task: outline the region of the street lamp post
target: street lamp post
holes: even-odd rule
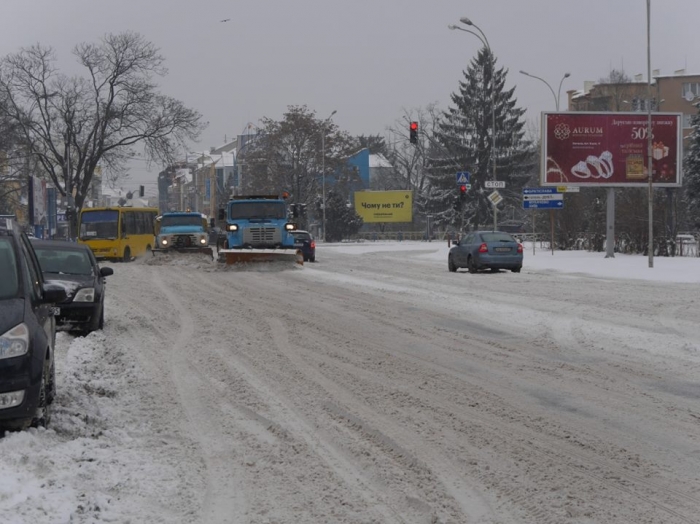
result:
[[[337,110],[333,110],[331,114],[323,121],[322,126],[322,239],[324,243],[326,239],[326,184],[325,161],[325,143],[326,125],[332,117],[336,114]]]
[[[492,122],[492,149],[491,153],[492,171],[492,178],[494,182],[497,180],[496,173],[496,128],[495,105],[495,59],[487,38],[483,31],[467,17],[461,17],[460,22],[464,24],[475,28],[478,33],[463,28],[456,25],[449,25],[448,28],[452,30],[458,30],[469,33],[477,37],[487,49],[489,54],[491,65],[491,90]],[[493,230],[497,231],[497,205],[493,203]]]

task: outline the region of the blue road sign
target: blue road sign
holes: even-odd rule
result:
[[[534,201],[530,200],[523,200],[523,209],[560,209],[564,207],[564,200],[538,200]]]
[[[539,187],[537,188],[523,188],[523,195],[536,194],[557,194],[558,192],[556,187]]]
[[[458,185],[465,184],[469,184],[470,182],[470,172],[466,171],[464,172],[457,172],[456,175],[456,181]]]

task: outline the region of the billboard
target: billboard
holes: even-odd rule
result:
[[[379,223],[392,222],[397,223],[412,222],[412,191],[356,191],[354,194],[355,206],[355,210],[362,218],[365,223]]]
[[[648,186],[648,115],[644,113],[595,112],[566,112],[552,113],[542,112],[542,157],[541,186],[595,186],[618,187]],[[660,187],[679,187],[681,183],[682,161],[682,113],[652,113],[652,164],[653,184]]]

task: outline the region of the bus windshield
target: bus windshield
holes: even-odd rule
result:
[[[94,211],[84,211],[81,215],[79,239],[83,240],[100,239],[116,239],[118,235],[118,220],[119,212],[116,210],[96,210]]]
[[[160,221],[161,223],[161,227],[180,226],[203,226],[203,219],[201,215],[175,215],[173,216],[163,216]]]
[[[230,205],[230,219],[286,219],[285,207],[284,202],[235,202]]]

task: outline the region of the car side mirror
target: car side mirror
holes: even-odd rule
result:
[[[43,286],[43,303],[58,303],[62,302],[66,300],[67,296],[65,288],[57,286],[45,284]]]
[[[108,275],[113,275],[113,268],[109,267],[101,267],[100,270],[100,275],[103,277],[110,276]]]
[[[460,245],[460,241],[458,240],[456,240],[451,243],[456,246]]]

